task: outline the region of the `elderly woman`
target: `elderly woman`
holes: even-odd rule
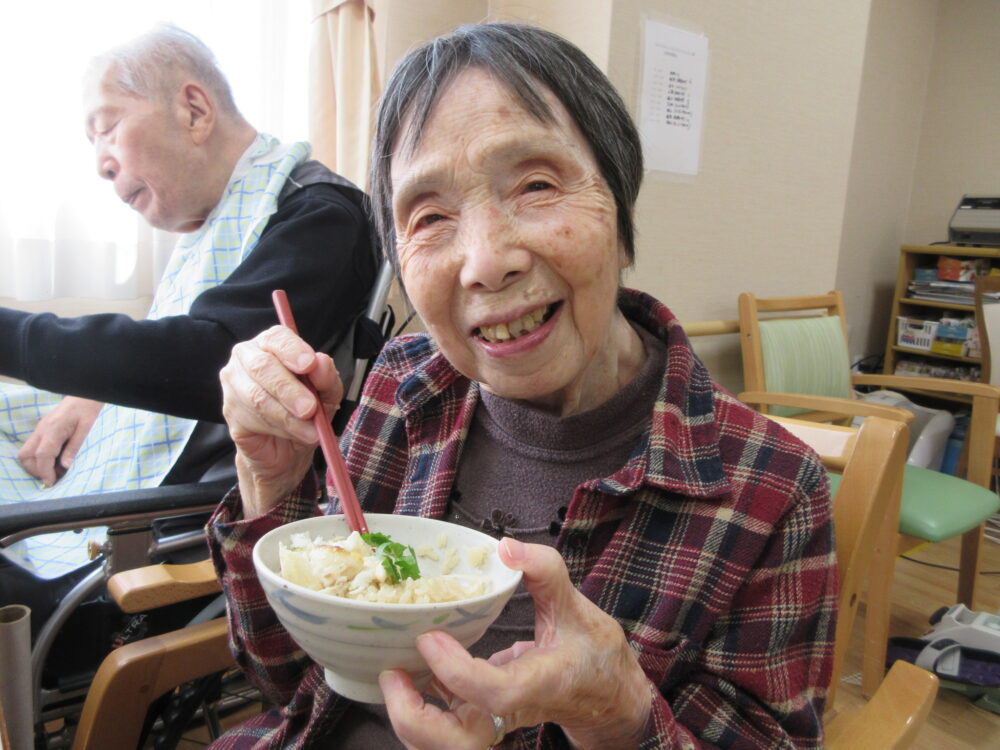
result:
[[[643,169],[636,129],[608,80],[579,50],[553,34],[525,26],[489,24],[460,29],[411,53],[395,70],[381,103],[373,158],[373,204],[382,243],[428,333],[392,340],[377,361],[342,444],[360,500],[367,510],[439,517],[501,534],[500,560],[524,573],[524,589],[470,653],[442,631],[420,636],[419,648],[435,675],[432,698],[419,694],[407,674],[393,670],[380,676],[386,707],[358,705],[334,695],[268,609],[249,558],[253,542],[277,525],[318,513],[325,495],[310,467],[317,436],[309,420],[317,402],[294,375],[307,373],[331,415],[342,390],[330,360],[277,326],[236,349],[223,375],[227,419],[238,448],[239,489],[224,500],[211,526],[213,554],[230,601],[233,637],[241,665],[280,709],[260,716],[217,741],[217,748],[308,747],[509,748],[821,747],[825,687],[830,681],[836,586],[828,486],[815,456],[781,429],[738,403],[711,380],[670,311],[649,296],[620,287],[620,274],[634,258],[633,209]]]

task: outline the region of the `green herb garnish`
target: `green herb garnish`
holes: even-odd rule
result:
[[[374,548],[375,552],[387,574],[390,581],[395,584],[406,578],[419,579],[421,574],[413,547],[392,541],[388,535],[377,533],[361,534],[363,540]]]

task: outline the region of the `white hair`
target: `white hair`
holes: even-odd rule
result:
[[[144,98],[160,98],[167,101],[173,94],[182,77],[191,75],[210,92],[222,112],[239,116],[229,85],[210,49],[194,35],[171,24],[161,24],[135,39],[94,58],[89,69],[89,75],[108,73],[110,81],[122,91]]]

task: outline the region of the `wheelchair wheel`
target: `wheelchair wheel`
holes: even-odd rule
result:
[[[235,669],[207,676],[181,686],[164,696],[152,705],[147,716],[140,748],[159,750],[174,750],[187,734],[196,732],[212,741],[222,734],[222,725],[227,717],[260,701],[260,693],[246,683],[241,670]]]

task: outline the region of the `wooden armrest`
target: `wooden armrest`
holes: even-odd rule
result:
[[[912,412],[901,408],[872,403],[861,400],[799,394],[771,392],[750,391],[738,394],[737,399],[749,404],[793,407],[814,410],[840,416],[876,416],[909,424],[913,422],[914,416]],[[823,421],[818,418],[811,421]],[[802,418],[802,414],[795,417]]]
[[[198,562],[178,565],[155,565],[126,570],[113,575],[108,582],[108,592],[123,611],[131,613],[141,612],[222,591],[210,559]]]
[[[901,750],[910,746],[925,723],[938,691],[939,680],[936,676],[907,662],[896,661],[870,701],[860,708],[839,713],[825,724],[827,750]]]
[[[101,750],[136,746],[149,705],[161,695],[179,685],[194,679],[230,668],[235,665],[228,643],[227,622],[221,618],[128,644],[111,652],[102,663],[89,689],[74,739],[73,750]]]
[[[866,375],[852,375],[852,383],[856,385],[874,385],[888,388],[907,389],[918,389],[928,391],[935,391],[972,396],[981,396],[991,398],[1000,399],[1000,387],[984,383],[929,377],[866,374]]]
[[[738,320],[716,320],[712,321],[701,321],[685,322],[681,324],[688,338],[729,334],[738,334],[740,331]]]

